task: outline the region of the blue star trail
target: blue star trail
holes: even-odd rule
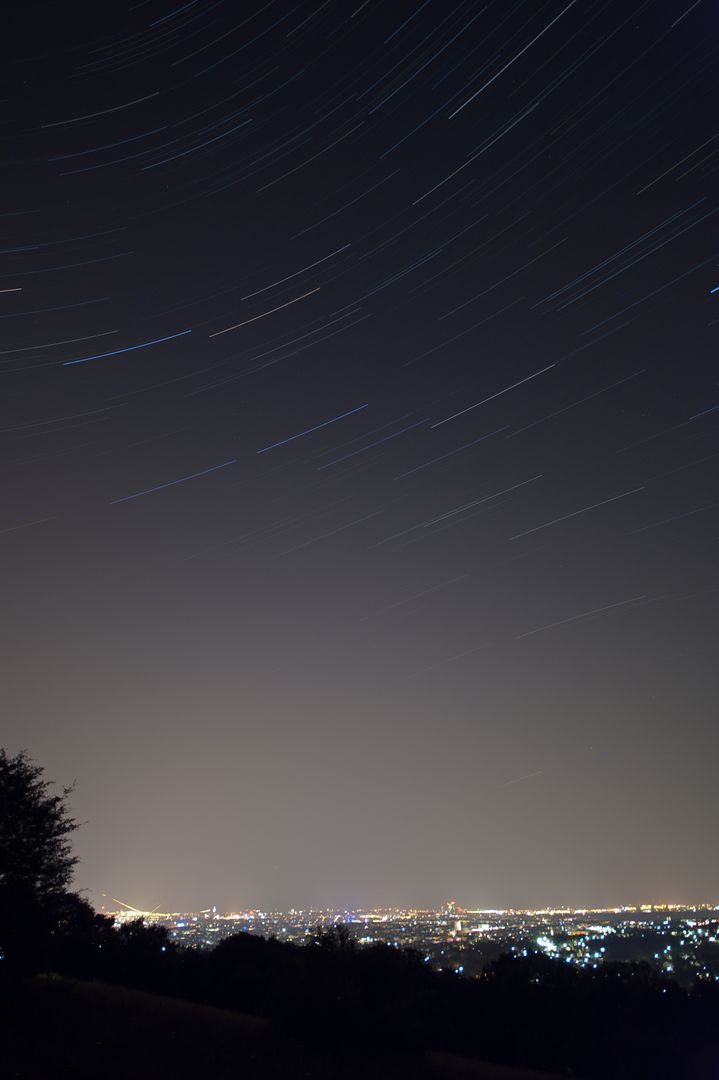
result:
[[[361,411],[369,407],[368,403],[365,403],[339,415],[278,441],[268,445],[256,451],[257,454],[263,454],[271,450],[278,448],[305,436],[327,427]]]
[[[115,505],[133,500],[189,481],[209,474],[237,463],[237,459],[231,459],[222,463],[171,481],[166,482],[110,501],[110,505]]]
[[[155,345],[161,344],[192,333],[191,329],[187,329],[170,335],[118,349],[65,361],[63,361],[63,366],[71,366],[136,351],[141,349],[145,349]]]

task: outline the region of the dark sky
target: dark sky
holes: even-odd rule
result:
[[[716,900],[719,451],[719,21],[709,0],[534,0],[252,3],[146,0],[129,4],[15,4],[2,67],[1,346],[2,741],[12,753],[24,748],[61,782],[76,780],[78,886],[144,907],[205,908],[459,903],[474,906]]]

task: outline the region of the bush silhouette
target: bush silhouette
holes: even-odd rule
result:
[[[78,826],[68,811],[67,803],[72,787],[62,788],[59,793],[51,793],[52,783],[43,777],[43,770],[22,753],[12,758],[0,748],[0,946],[8,963],[14,967],[33,968],[48,951],[51,939],[57,933],[68,893],[68,888],[77,860],[72,851],[69,838]]]

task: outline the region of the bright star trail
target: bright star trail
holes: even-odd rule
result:
[[[698,854],[714,847],[719,568],[719,21],[708,0],[569,0],[364,2],[181,0],[80,6],[30,2],[9,7],[2,94],[3,186],[0,250],[0,555],[4,572],[0,746],[29,752],[52,776],[77,778],[78,855],[88,896],[128,896],[180,910],[441,904],[448,898],[485,908],[719,898],[719,868]]]
[[[71,366],[91,361],[147,348],[154,345],[163,343],[185,335],[191,333],[191,330],[185,330],[180,332],[160,338],[119,349],[83,357],[71,360],[64,361],[62,366]]]

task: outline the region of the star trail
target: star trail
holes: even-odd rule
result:
[[[714,839],[719,560],[719,124],[719,20],[713,4],[614,0],[313,3],[145,2],[93,6],[10,5],[1,80],[0,337],[3,610],[2,744],[27,750],[54,775],[77,777],[78,850],[89,896],[119,895],[168,909],[439,903],[449,895],[476,906],[716,900],[719,875],[707,853]]]

